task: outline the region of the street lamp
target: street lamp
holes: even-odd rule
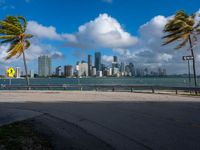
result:
[[[190,68],[190,60],[193,60],[195,58],[192,56],[184,56],[181,58],[185,61],[188,61],[188,68],[189,82],[189,87],[191,83],[191,79]]]

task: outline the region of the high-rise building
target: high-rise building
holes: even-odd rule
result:
[[[131,76],[135,76],[135,68],[133,63],[129,63],[130,73],[131,71]]]
[[[83,76],[86,76],[87,78],[88,74],[88,63],[87,63],[83,61],[80,63],[79,64],[78,76],[80,77]]]
[[[146,74],[145,73],[143,68],[137,68],[136,71],[136,76],[141,77],[142,77]]]
[[[92,76],[96,76],[97,75],[96,68],[94,66],[92,69]]]
[[[72,77],[73,75],[73,66],[69,65],[65,65],[67,66],[64,66],[64,76],[67,77]]]
[[[51,58],[48,56],[40,56],[38,59],[38,72],[39,76],[44,77],[51,76]]]
[[[125,76],[132,76],[131,70],[129,65],[126,65],[125,68]]]
[[[116,64],[118,61],[118,57],[117,56],[113,56],[113,59]]]
[[[108,72],[107,76],[112,76],[113,75],[112,72],[112,68],[108,68]]]
[[[112,62],[112,75],[116,76],[118,74],[119,70],[119,64],[116,62]]]
[[[120,68],[120,72],[125,72],[125,63],[123,62],[121,62]]]
[[[101,67],[101,53],[99,52],[95,52],[95,65],[96,71],[101,71],[102,70]]]
[[[102,71],[97,71],[97,75],[98,77],[102,77],[103,76]]]
[[[56,76],[58,76],[58,77],[62,75],[62,70],[61,66],[57,66],[59,67],[56,67]]]
[[[119,68],[114,67],[112,71],[113,76],[117,76],[119,72]]]
[[[16,67],[16,68],[15,72],[16,70],[15,76],[16,74],[16,78],[20,78],[21,76],[20,67]]]
[[[34,78],[34,70],[30,70],[30,78]]]
[[[148,76],[149,75],[149,71],[148,68],[145,68],[144,71],[144,76]]]
[[[88,75],[91,76],[92,76],[92,55],[88,55]]]

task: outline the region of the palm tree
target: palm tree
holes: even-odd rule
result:
[[[167,24],[165,25],[164,30],[165,33],[169,33],[167,35],[162,38],[166,40],[165,41],[163,45],[166,45],[176,41],[179,41],[178,45],[174,48],[177,49],[179,49],[185,46],[189,43],[191,52],[191,56],[193,57],[192,62],[193,60],[193,70],[195,86],[197,86],[196,71],[195,62],[194,45],[194,41],[196,41],[197,40],[196,35],[195,37],[199,25],[196,25],[195,20],[195,15],[188,15],[183,11],[178,11],[173,18],[174,19],[169,20]]]
[[[9,16],[4,19],[5,20],[0,21],[0,44],[9,44],[9,47],[7,51],[8,54],[6,58],[5,59],[7,60],[15,56],[19,57],[19,56],[23,55],[23,58],[26,76],[27,86],[29,86],[29,82],[27,68],[25,53],[25,50],[29,48],[30,47],[30,43],[28,39],[32,38],[34,36],[30,34],[26,34],[27,21],[26,20],[23,16],[16,16],[18,17],[13,16]]]

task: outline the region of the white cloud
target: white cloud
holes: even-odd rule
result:
[[[163,53],[165,54],[159,54],[158,56],[158,60],[162,62],[162,61],[166,61],[167,62],[173,58],[173,56],[169,54]]]
[[[33,43],[30,48],[26,50],[27,59],[30,61],[32,60],[36,60],[40,55],[47,55],[53,58],[62,58],[64,57],[63,54],[54,47],[51,45],[45,44]]]
[[[38,23],[39,22],[33,21],[28,21],[27,32],[28,33],[30,33],[39,38],[43,38],[53,40],[60,40],[62,39],[60,33],[59,35],[56,31],[56,28],[52,26],[47,26],[47,27],[43,25]]]
[[[113,61],[113,56],[111,56],[103,55],[102,58],[103,62],[106,63],[112,63]]]
[[[25,51],[26,55],[28,61],[31,61],[36,59],[41,55],[48,55],[54,58],[58,58],[58,57],[62,58],[63,56],[63,54],[54,47],[52,45],[44,44],[34,43],[32,44],[31,44],[30,48]],[[1,49],[0,54],[0,60],[5,60],[2,62],[10,63],[18,61],[22,57],[18,58],[14,57],[12,59],[6,60],[5,59],[7,55],[7,50],[9,46],[8,44],[6,45],[1,45],[0,48]]]
[[[162,46],[163,41],[162,37],[164,36],[163,30],[165,25],[167,21],[173,17],[173,16],[166,17],[160,15],[153,18],[148,22],[143,25],[140,26],[139,31],[138,41],[137,44],[133,45],[133,47],[126,49],[114,49],[113,51],[118,54],[120,58],[124,58],[125,61],[133,62],[138,66],[153,66],[154,68],[159,67],[163,67],[167,68],[168,72],[171,73],[183,73],[187,72],[187,66],[186,62],[182,61],[182,56],[192,54],[187,50],[189,45],[186,45],[186,47],[179,50],[174,49],[177,44],[177,43],[170,44],[166,46]],[[195,49],[195,53],[197,54],[197,67],[199,64],[200,56],[198,56],[200,52],[200,48],[198,45]],[[198,75],[200,72],[199,67],[198,67],[197,68]],[[196,18],[197,21],[200,18]]]
[[[93,48],[94,49],[107,48],[111,49],[126,48],[131,47],[137,43],[137,38],[125,31],[117,20],[111,17],[106,14],[100,14],[96,19],[89,22],[85,24],[80,26],[77,33],[65,35],[65,37],[67,40],[67,45],[73,47],[75,47],[83,49],[89,49]]]

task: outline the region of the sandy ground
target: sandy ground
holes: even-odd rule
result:
[[[200,101],[200,97],[184,96],[172,94],[161,94],[141,93],[121,92],[104,92],[82,91],[0,91],[0,102],[48,102],[71,101],[75,102],[75,101],[79,102],[83,102],[108,101],[157,101],[161,102],[163,101],[178,102],[185,101],[183,102],[191,101],[198,102]]]

